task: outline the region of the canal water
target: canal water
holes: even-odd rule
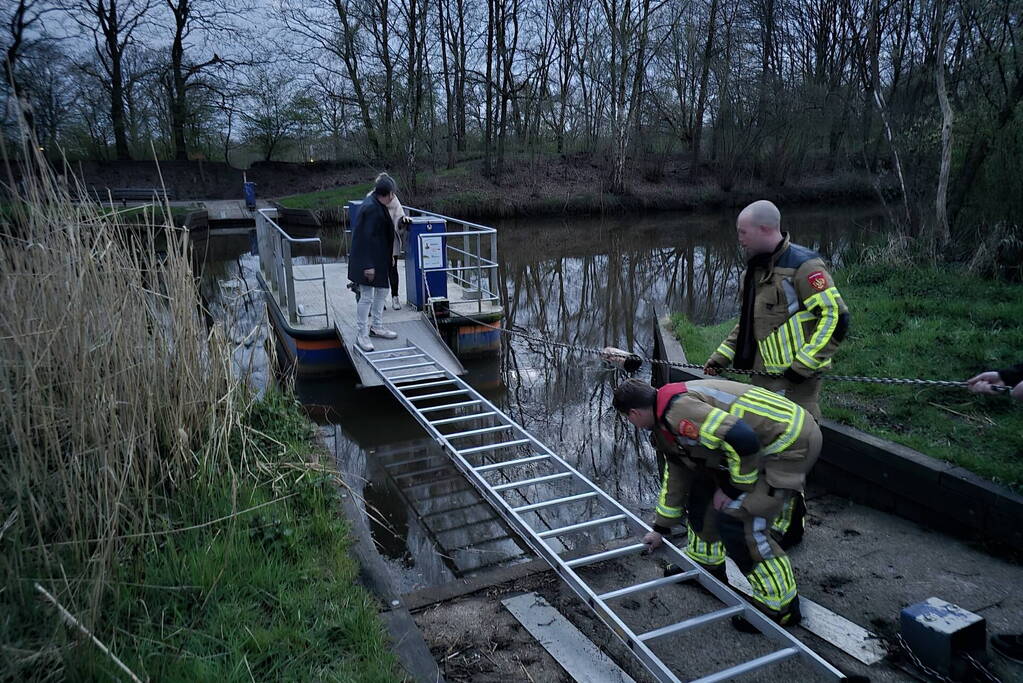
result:
[[[505,298],[506,328],[585,347],[616,346],[651,356],[655,317],[681,311],[700,323],[713,323],[735,315],[737,286],[742,266],[734,235],[734,210],[720,213],[543,219],[497,223],[501,295]],[[375,541],[401,593],[441,584],[483,569],[524,560],[529,552],[470,486],[405,410],[383,389],[355,389],[352,377],[296,382],[296,391],[333,453],[352,493],[364,501]],[[469,383],[578,470],[633,511],[649,519],[658,486],[653,452],[641,436],[610,409],[611,391],[621,376],[593,355],[567,352],[523,337],[506,335],[501,356],[465,361]],[[203,293],[213,317],[224,324],[236,346],[235,361],[261,387],[269,380],[268,331],[255,276],[258,265],[247,236],[212,236],[194,245],[203,267]],[[880,231],[882,212],[875,206],[834,206],[824,210],[787,210],[784,225],[796,241],[818,250],[833,263]],[[534,522],[554,528],[597,516],[596,511],[581,504],[548,510]],[[565,539],[566,549],[611,540],[628,532],[624,526],[610,525]],[[337,258],[344,242],[337,230],[322,231],[324,257]],[[554,489],[529,491],[520,501],[533,502],[567,494]],[[647,379],[649,367],[638,373]]]

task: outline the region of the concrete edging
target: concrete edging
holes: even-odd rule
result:
[[[1023,545],[1023,497],[962,468],[931,457],[907,447],[826,419],[821,424],[824,441],[824,448],[811,476],[812,480],[833,492],[857,502],[967,540],[984,542],[992,551],[1018,555]],[[655,358],[682,363],[687,362],[684,351],[671,330],[669,317],[654,320]],[[701,371],[655,365],[653,383],[657,385],[672,381],[707,378]]]
[[[355,495],[339,484],[339,497],[343,514],[349,522],[351,541],[349,551],[359,564],[359,579],[363,586],[379,599],[383,608],[380,613],[380,617],[387,631],[400,664],[411,679],[421,683],[443,683],[444,679],[426,642],[403,599],[394,586],[387,569],[377,551],[363,510]]]

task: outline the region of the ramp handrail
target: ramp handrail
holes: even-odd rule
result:
[[[256,218],[256,230],[260,267],[265,280],[270,286],[272,292],[276,293],[281,307],[287,309],[289,322],[297,324],[305,318],[323,317],[329,325],[329,308],[327,302],[325,273],[321,240],[317,237],[309,238],[296,238],[291,236],[277,224],[273,218],[277,213],[275,208],[265,208],[257,211]],[[319,249],[319,257],[321,273],[319,277],[295,278],[291,248],[291,244],[315,244]],[[323,312],[315,313],[303,313],[298,310],[295,292],[295,282],[310,282],[321,281],[323,290]]]
[[[499,301],[500,297],[496,294],[498,261],[497,254],[497,232],[495,228],[412,207],[404,207],[412,215],[432,217],[444,220],[447,224],[461,226],[461,230],[446,230],[444,266],[421,270],[424,283],[428,272],[445,272],[473,298],[449,302],[452,307],[476,304],[477,312],[482,312],[483,302]],[[475,274],[475,282],[465,276]],[[420,235],[420,253],[422,253],[422,235]]]

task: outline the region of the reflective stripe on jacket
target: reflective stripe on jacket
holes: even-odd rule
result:
[[[799,375],[810,376],[828,367],[848,324],[848,310],[820,256],[811,250],[790,242],[786,233],[782,243],[764,266],[756,267],[752,327],[756,348],[752,369],[780,373],[791,367]],[[740,325],[738,323],[709,360],[723,367],[731,365],[735,357]],[[743,287],[739,300],[749,295]]]

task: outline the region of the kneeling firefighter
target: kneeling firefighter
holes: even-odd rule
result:
[[[771,534],[771,522],[803,489],[806,477],[821,449],[821,433],[815,420],[801,407],[779,395],[765,389],[733,381],[712,379],[669,384],[658,389],[632,378],[617,386],[612,405],[636,427],[652,431],[652,442],[665,461],[653,530],[643,540],[654,549],[661,544],[663,536],[686,514],[688,529],[687,555],[724,582],[725,555],[732,558],[753,587],[753,604],[779,624],[792,627],[801,620],[796,584],[788,556]],[[749,625],[739,618],[732,623],[743,631]]]

